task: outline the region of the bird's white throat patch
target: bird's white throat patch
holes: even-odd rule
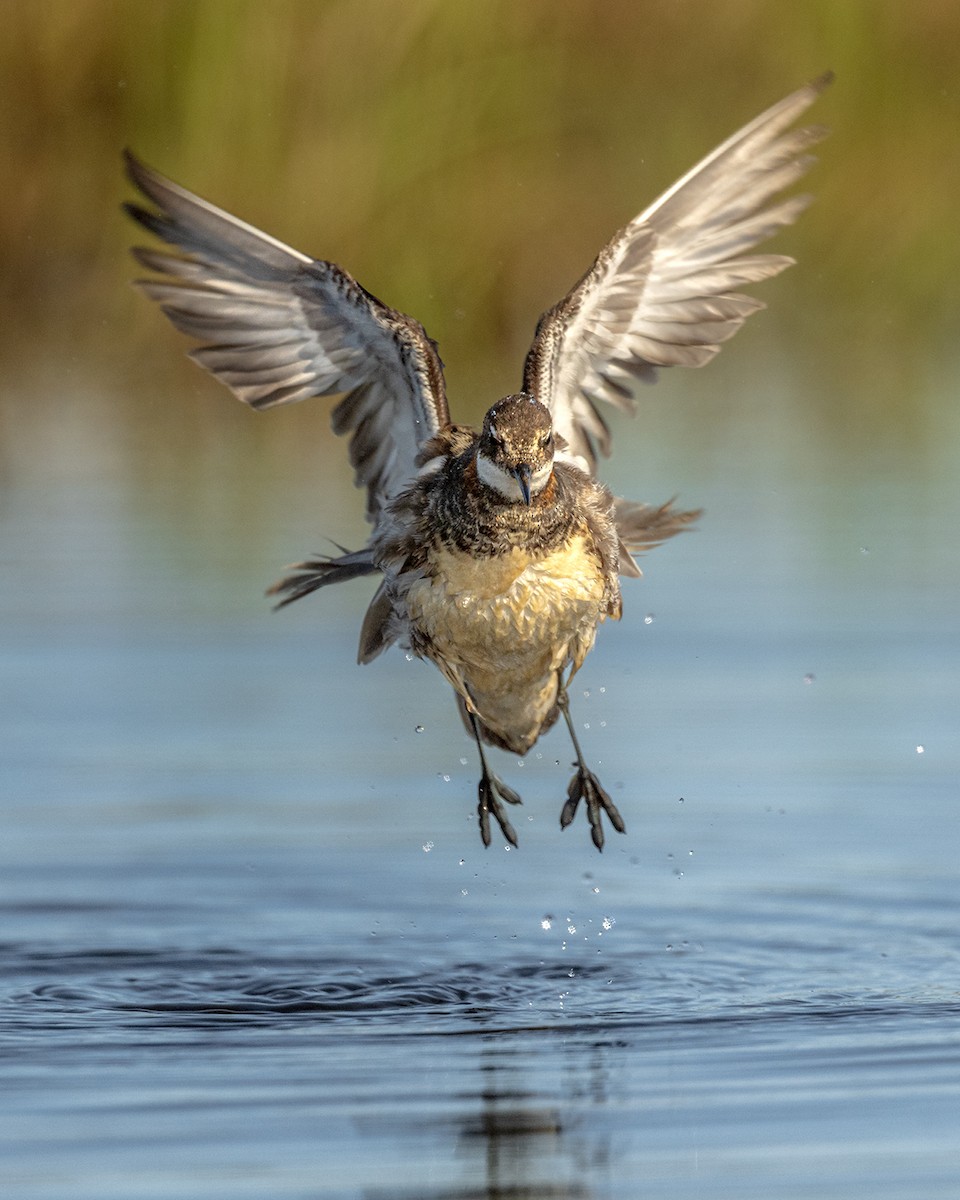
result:
[[[523,494],[518,481],[513,474],[505,470],[478,451],[476,458],[477,473],[480,480],[504,498],[516,502],[523,502]],[[548,462],[531,474],[530,491],[531,496],[538,494],[546,486],[552,471],[553,462]]]

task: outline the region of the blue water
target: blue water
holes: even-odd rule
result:
[[[145,494],[91,451],[54,454],[52,437],[30,470],[6,476],[2,513],[0,756],[0,1194],[21,1200],[285,1197],[432,1200],[595,1198],[924,1200],[957,1196],[960,1177],[960,958],[957,805],[960,776],[957,508],[946,469],[812,480],[763,462],[732,478],[679,450],[652,468],[651,500],[675,490],[710,509],[704,528],[647,558],[645,581],[627,585],[625,622],[605,628],[573,691],[586,752],[624,813],[629,832],[595,853],[584,821],[559,831],[571,753],[557,730],[522,765],[502,754],[496,767],[524,796],[517,850],[479,845],[474,754],[437,672],[395,653],[360,671],[353,663],[364,585],[271,615],[259,594],[282,565],[330,529],[296,480],[255,529],[202,508],[185,521],[172,482]],[[242,480],[212,482],[239,496]]]

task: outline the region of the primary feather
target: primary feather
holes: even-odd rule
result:
[[[335,432],[351,437],[349,451],[357,483],[367,489],[367,516],[376,525],[386,502],[411,482],[420,445],[449,422],[442,367],[434,345],[418,322],[380,302],[337,265],[308,257],[261,232],[151,170],[128,152],[126,158],[129,177],[158,209],[155,213],[133,204],[125,206],[136,221],[188,257],[139,248],[135,252],[138,261],[160,277],[137,281],[146,294],[156,300],[174,325],[202,343],[190,356],[222,380],[244,402],[259,410],[318,396],[344,395],[332,413]]]
[[[759,301],[735,290],[775,275],[793,263],[790,257],[747,253],[798,216],[810,199],[801,195],[772,205],[770,200],[799,179],[814,160],[805,152],[826,133],[820,127],[789,129],[831,81],[829,73],[778,102],[723,143],[613,237],[571,292],[542,316],[525,364],[523,389],[546,403],[573,459],[593,474],[599,454],[610,454],[610,435],[600,405],[607,404],[632,413],[639,383],[655,379],[657,368],[671,366],[702,367],[752,314],[765,306]]]

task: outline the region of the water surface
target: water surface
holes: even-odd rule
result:
[[[957,561],[948,533],[957,515],[947,464],[885,478],[861,466],[841,482],[780,470],[775,454],[728,479],[670,449],[669,428],[646,495],[681,491],[711,510],[702,530],[647,559],[645,581],[628,585],[625,622],[605,629],[574,690],[575,714],[589,753],[625,815],[630,832],[596,855],[584,823],[558,830],[571,753],[557,730],[522,764],[501,755],[497,768],[524,794],[519,850],[479,845],[474,754],[437,673],[396,653],[361,671],[352,662],[365,589],[359,585],[271,617],[258,594],[286,559],[312,547],[323,529],[308,482],[288,481],[287,497],[250,533],[205,510],[185,522],[162,489],[141,505],[136,482],[105,470],[97,454],[49,456],[43,480],[15,473],[3,496],[2,736],[0,1173],[4,1194],[26,1200],[187,1197],[530,1198],[635,1197],[920,1200],[955,1196],[960,1174],[960,1017],[956,805],[960,762]]]

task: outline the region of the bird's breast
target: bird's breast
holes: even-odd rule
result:
[[[415,582],[406,595],[407,616],[413,628],[428,641],[432,649],[449,659],[480,669],[492,664],[503,667],[535,659],[546,670],[556,657],[559,663],[565,661],[571,640],[581,635],[586,626],[592,630],[604,614],[605,583],[597,555],[585,535],[577,535],[560,548],[541,555],[517,546],[497,556],[477,557],[467,552],[440,546],[430,558],[429,573]]]
[[[479,557],[458,549],[436,548],[429,558],[426,574],[412,581],[404,599],[409,643],[419,654],[432,659],[481,719],[486,737],[521,754],[527,751],[545,727],[555,719],[559,672],[570,665],[578,669],[593,643],[597,626],[609,612],[609,597],[600,561],[591,541],[579,533],[558,548],[537,554],[519,546],[496,556]]]

